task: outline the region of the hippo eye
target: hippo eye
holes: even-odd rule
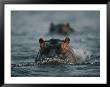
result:
[[[61,47],[60,43],[57,47],[57,49],[60,49]]]

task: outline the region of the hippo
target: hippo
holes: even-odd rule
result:
[[[63,40],[57,39],[53,39],[53,38],[49,40],[45,40],[42,38],[39,39],[40,48],[37,54],[37,58],[35,59],[35,63],[44,64],[51,64],[49,63],[54,64],[64,63],[69,64],[76,64],[77,62],[77,58],[75,56],[74,51],[71,47],[69,43],[70,43],[70,39],[71,38],[67,37]]]
[[[52,33],[62,35],[67,35],[74,32],[74,29],[70,27],[70,24],[68,23],[62,24],[58,24],[56,25],[53,23],[50,24],[50,29],[49,30],[50,34],[54,34]]]
[[[53,38],[49,40],[45,40],[42,38],[39,39],[39,44],[40,48],[37,54],[37,58],[36,56],[35,61],[31,62],[23,62],[16,64],[11,64],[11,68],[19,67],[23,67],[24,65],[24,67],[29,66],[35,66],[39,64],[77,64],[79,60],[79,59],[75,53],[75,51],[71,48],[70,43],[70,39],[69,37],[65,37],[65,39],[63,40],[57,39],[53,39]]]

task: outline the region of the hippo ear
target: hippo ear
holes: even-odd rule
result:
[[[54,25],[53,21],[52,23],[51,21],[50,26],[53,27]]]
[[[43,38],[40,38],[39,41],[39,43],[43,43],[44,42]]]
[[[67,25],[65,26],[70,27],[70,24],[68,23],[65,24]]]
[[[64,42],[68,42],[66,41],[70,42],[70,38],[68,37],[66,37],[64,41]]]
[[[70,42],[70,38],[68,36],[68,38]]]

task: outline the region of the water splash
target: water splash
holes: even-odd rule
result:
[[[92,64],[92,65],[95,64],[95,65],[100,63],[101,62],[96,59],[100,57],[101,56],[93,55],[92,54],[89,50],[85,49],[82,48],[78,49],[73,48],[74,54],[76,58],[77,62],[77,63],[74,64]],[[32,66],[35,66],[41,64],[73,64],[75,63],[68,63],[63,59],[65,58],[60,58],[57,56],[53,58],[46,58],[39,61],[35,62],[31,60],[29,61],[31,62],[27,61],[29,62],[24,61],[26,62],[20,62],[16,64],[11,64],[12,69],[14,67]]]
[[[99,58],[101,57],[98,55],[92,55],[94,54],[90,51],[86,49],[81,48],[79,49],[73,49],[76,57],[78,60],[77,59],[77,64],[86,64],[99,65],[100,63]]]
[[[89,59],[91,54],[90,51],[89,51],[85,49],[79,48],[81,49],[73,49],[76,57],[78,61],[76,62],[79,63],[83,63],[88,59]]]

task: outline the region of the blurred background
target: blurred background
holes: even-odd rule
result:
[[[12,11],[11,14],[11,63],[18,64],[22,62],[24,63],[27,62],[34,62],[35,59],[38,51],[39,49],[39,38],[43,38],[46,40],[48,40],[52,38],[60,39],[64,39],[65,37],[65,35],[54,34],[50,35],[49,34],[49,30],[51,22],[52,22],[57,25],[57,24],[68,23],[70,24],[71,28],[73,28],[75,32],[69,35],[71,41],[70,42],[71,47],[75,50],[76,53],[80,53],[80,54],[82,57],[82,61],[77,65],[44,65],[36,66],[20,67],[12,68],[11,71],[11,76],[56,76],[62,76],[64,77],[69,76],[73,77],[72,76],[76,77],[77,76],[81,77],[90,76],[100,76],[100,12],[98,11]]]

